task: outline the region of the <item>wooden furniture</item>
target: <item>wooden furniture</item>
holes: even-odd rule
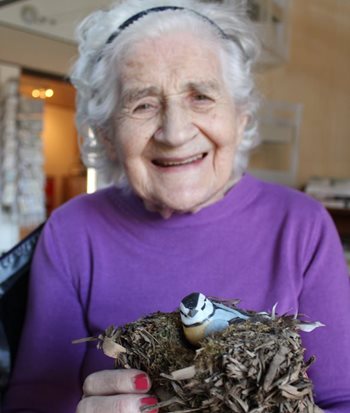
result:
[[[337,229],[343,242],[348,243],[350,244],[350,209],[342,209],[328,208],[328,210],[334,221]]]
[[[86,176],[84,175],[68,175],[63,178],[63,202],[65,202],[74,197],[78,195],[86,192]]]

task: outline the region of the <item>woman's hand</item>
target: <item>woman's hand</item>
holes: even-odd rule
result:
[[[151,386],[150,378],[144,372],[133,369],[127,369],[123,370],[107,370],[94,373],[88,376],[85,381],[83,387],[83,391],[84,395],[77,408],[76,413],[139,413],[142,406],[152,405],[158,403],[156,398],[147,394]],[[158,409],[154,409],[147,413],[156,413]]]

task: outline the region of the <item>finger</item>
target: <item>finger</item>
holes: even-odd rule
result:
[[[121,370],[106,370],[93,373],[86,378],[83,387],[83,392],[85,396],[112,395],[126,393],[144,393],[148,392],[151,386],[151,382],[147,374],[141,371],[133,369],[127,369]]]
[[[110,396],[93,396],[82,399],[79,403],[77,407],[76,413],[141,413],[141,407],[148,407],[150,408],[158,402],[156,398],[151,396],[146,395],[142,397],[134,395],[127,395]],[[155,408],[147,411],[147,413],[157,413],[159,410]]]

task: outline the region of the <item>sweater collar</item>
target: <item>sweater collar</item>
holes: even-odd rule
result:
[[[112,197],[118,208],[128,219],[138,221],[148,225],[154,225],[158,227],[184,227],[208,224],[224,218],[231,214],[236,213],[247,207],[247,205],[255,199],[260,189],[259,181],[246,172],[239,181],[226,193],[224,197],[215,203],[207,206],[194,213],[174,214],[168,219],[163,219],[159,213],[153,212],[146,210],[141,199],[131,192],[114,188],[111,192]]]

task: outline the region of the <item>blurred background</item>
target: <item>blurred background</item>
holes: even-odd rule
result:
[[[263,43],[263,51],[256,73],[256,80],[263,97],[260,118],[262,143],[251,155],[250,172],[264,179],[293,187],[319,199],[329,210],[336,224],[347,255],[350,243],[350,31],[350,0],[250,0],[250,16],[256,26]],[[77,134],[74,123],[75,109],[75,93],[68,79],[69,70],[76,56],[74,29],[78,21],[95,9],[109,6],[110,0],[0,0],[0,254],[7,251],[47,217],[57,207],[80,193],[94,190],[98,178],[93,170],[86,171],[80,160]]]

